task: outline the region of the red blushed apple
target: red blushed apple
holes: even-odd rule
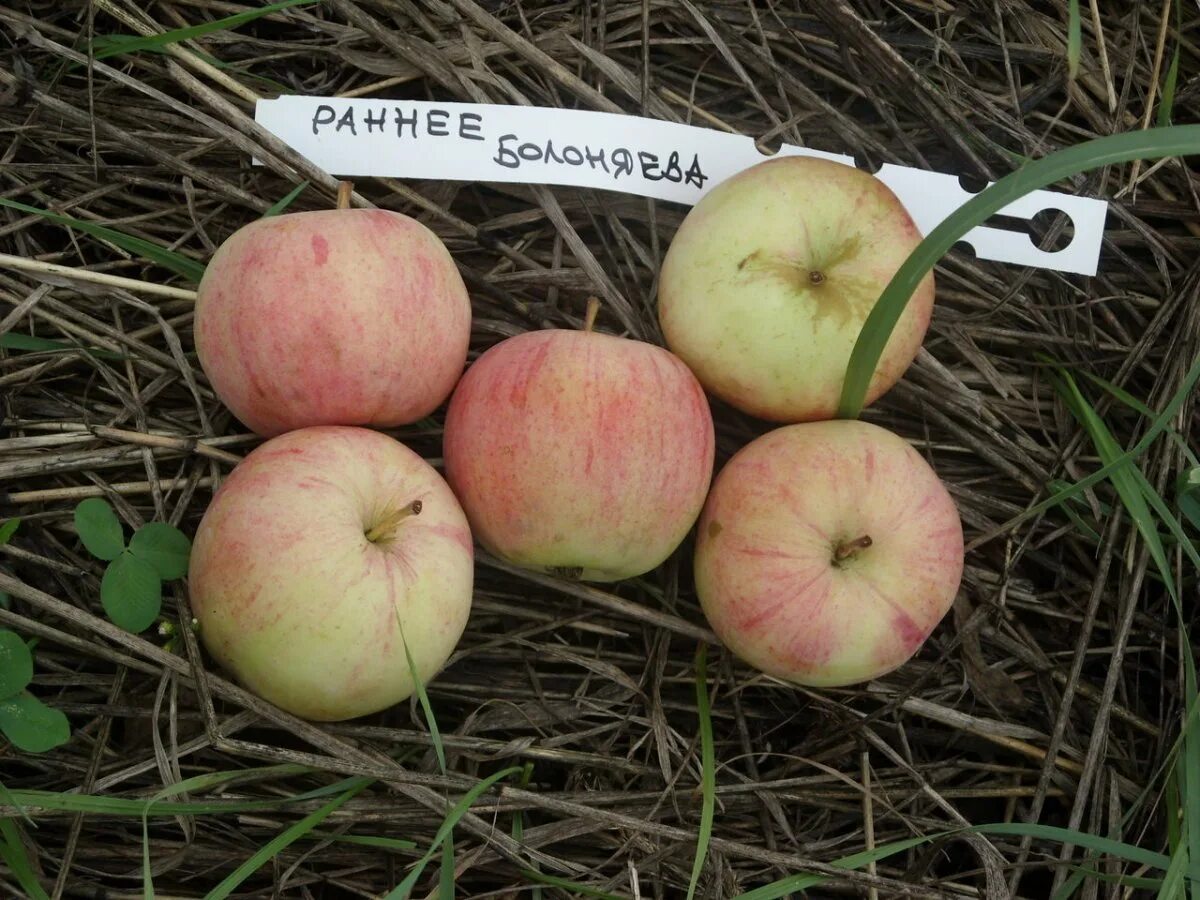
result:
[[[413,422],[431,413],[449,396],[466,363],[472,309],[466,288],[444,244],[420,222],[395,212],[364,209],[339,209],[282,215],[258,220],[235,232],[215,253],[199,286],[194,328],[198,358],[216,393],[237,418],[259,434],[270,436],[298,428],[325,424],[395,426]]]
[[[586,330],[542,330],[514,336],[492,347],[470,366],[451,399],[443,434],[446,478],[461,501],[477,540],[498,557],[520,566],[592,581],[613,581],[645,573],[663,562],[680,544],[696,520],[710,483],[714,456],[714,426],[704,391],[684,363],[659,346]]]
[[[213,656],[248,688],[283,709],[312,720],[342,720],[378,711],[410,697],[415,688],[404,644],[420,679],[428,683],[448,660],[464,630],[472,603],[473,544],[464,513],[443,478],[416,453],[384,434],[363,428],[324,426],[297,430],[267,441],[242,460],[219,489],[199,525],[190,561],[189,589],[202,640]]]
[[[956,507],[945,487],[919,453],[902,438],[880,427],[857,421],[830,421],[789,426],[767,433],[740,450],[718,474],[700,520],[695,557],[696,587],[702,607],[716,635],[742,660],[776,678],[810,686],[841,686],[869,680],[899,667],[915,653],[954,602],[964,564],[963,533]]]
[[[786,157],[754,165],[716,186],[687,214],[664,259],[658,292],[659,316],[667,346],[687,363],[710,392],[751,415],[780,423],[829,419],[835,415],[850,355],[866,318],[894,274],[922,237],[904,206],[882,181],[851,166],[818,158]],[[934,304],[934,282],[931,274],[922,281],[892,333],[870,382],[866,402],[871,403],[900,379],[920,348]]]

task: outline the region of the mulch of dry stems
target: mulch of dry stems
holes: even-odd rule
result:
[[[212,448],[243,456],[256,441],[219,406],[194,360],[189,304],[0,271],[0,328],[122,351],[128,362],[24,351],[0,355],[4,431],[0,441],[1,514],[24,520],[0,564],[14,601],[0,622],[38,639],[36,693],[71,716],[72,742],[41,757],[0,750],[6,787],[145,797],[185,777],[281,761],[312,763],[317,772],[240,785],[200,796],[279,799],[364,771],[380,779],[323,824],[326,832],[411,838],[424,850],[452,800],[499,767],[532,763],[531,783],[487,793],[455,831],[460,896],[513,895],[529,866],[625,896],[681,897],[689,878],[700,817],[700,760],[693,655],[705,629],[690,583],[688,546],[650,577],[599,591],[480,562],[475,610],[457,656],[430,688],[452,774],[439,777],[424,719],[408,703],[365,721],[317,727],[283,716],[225,682],[193,644],[167,650],[159,636],[128,636],[107,625],[98,602],[98,568],[73,535],[71,509],[81,496],[107,496],[130,524],[161,517],[192,531],[229,462]],[[1198,348],[1200,225],[1195,173],[1178,162],[1101,170],[1063,187],[1113,199],[1100,275],[1089,279],[1004,267],[955,251],[939,268],[938,306],[924,352],[902,383],[865,415],[917,442],[960,504],[970,549],[959,603],[911,665],[860,689],[808,691],[762,679],[714,647],[710,668],[718,794],[713,840],[699,895],[720,898],[877,844],[975,822],[1032,821],[1112,835],[1159,850],[1165,845],[1161,767],[1177,734],[1181,699],[1173,613],[1113,492],[1097,488],[1076,510],[1100,540],[1058,510],[1026,517],[1053,479],[1073,480],[1097,468],[1094,450],[1049,383],[1045,357],[1104,376],[1156,408],[1172,395]],[[852,154],[869,165],[892,161],[988,179],[1010,171],[1013,153],[1033,155],[1145,123],[1159,47],[1174,47],[1173,16],[1159,20],[1159,4],[1104,4],[1100,34],[1084,6],[1082,64],[1074,86],[1067,81],[1065,4],[966,2],[608,2],[596,4],[386,0],[302,7],[201,41],[220,71],[152,52],[88,67],[68,64],[63,48],[86,51],[88,34],[176,29],[243,9],[222,0],[99,0],[92,6],[34,1],[0,9],[0,195],[159,241],[203,263],[223,239],[308,178],[295,210],[331,206],[336,183],[253,128],[252,97],[280,92],[468,100],[628,111]],[[606,299],[600,327],[655,341],[654,274],[684,209],[617,194],[563,189],[362,179],[358,200],[418,216],[448,243],[473,293],[474,353],[520,330],[578,325],[589,294]],[[971,837],[911,850],[862,873],[841,873],[818,894],[1045,897],[1077,850],[1017,837]],[[60,896],[140,896],[141,824],[134,819],[39,812],[19,828],[48,890]],[[196,898],[321,799],[270,813],[154,819],[149,834],[160,895]],[[292,846],[242,886],[250,896],[372,897],[396,884],[416,854],[305,839]],[[0,251],[154,282],[177,283],[170,273],[77,231],[4,209]],[[1123,446],[1144,432],[1146,421],[1083,383]],[[767,426],[718,407],[721,459]],[[1176,448],[1160,440],[1141,462],[1149,481],[1164,491],[1181,466]],[[1184,12],[1183,74],[1199,65],[1195,9]],[[430,459],[441,455],[438,429],[394,432]],[[1175,121],[1195,121],[1200,89],[1182,78]],[[187,591],[175,590],[166,612],[187,616]],[[0,894],[19,895],[14,878],[0,870]],[[1187,435],[1194,419],[1190,400],[1175,425]],[[526,817],[522,842],[510,838],[516,814]],[[435,888],[436,861],[419,893]]]

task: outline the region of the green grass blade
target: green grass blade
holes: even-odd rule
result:
[[[442,862],[439,880],[439,900],[455,900],[455,858],[453,840],[453,833],[447,835],[442,846]]]
[[[225,900],[248,878],[280,852],[303,837],[335,811],[375,781],[369,778],[359,778],[351,788],[278,834],[206,895],[206,900]]]
[[[524,833],[524,812],[519,810],[514,813],[511,833],[514,840],[519,843],[523,841]],[[528,788],[532,778],[533,766],[532,762],[526,762],[523,767],[518,786],[523,789]],[[530,892],[532,900],[541,900],[543,893],[541,887],[534,885]],[[537,862],[532,863],[536,871]]]
[[[1051,900],[1071,900],[1087,880],[1095,880],[1145,890],[1158,890],[1164,881],[1160,878],[1151,878],[1121,875],[1115,876],[1082,866],[1070,866],[1071,876],[1057,892],[1052,895]]]
[[[1163,410],[1156,416],[1141,439],[1131,449],[1098,470],[1069,486],[1053,492],[1047,499],[1031,507],[1009,523],[1014,524],[1031,519],[1080,495],[1089,488],[1105,480],[1117,469],[1142,455],[1165,429],[1200,380],[1200,356],[1193,363],[1181,386],[1164,406]]]
[[[511,833],[514,840],[518,842],[523,841],[524,829],[524,813],[519,811],[514,815]],[[520,778],[518,782],[518,787],[524,789],[528,787],[532,777],[533,765],[530,761],[523,766]]]
[[[28,824],[33,825],[34,821],[29,815],[23,806],[17,802],[8,788],[0,781],[0,800],[5,805],[13,807],[18,813]]]
[[[39,882],[26,852],[15,823],[10,819],[1,819],[0,824],[0,858],[31,900],[50,900]]]
[[[1083,376],[1109,393],[1116,399],[1148,418],[1154,418],[1154,411],[1127,391],[1103,378],[1085,370],[1081,370],[1078,374]],[[1164,430],[1193,466],[1200,466],[1200,460],[1187,444],[1178,431],[1168,426]]]
[[[198,283],[204,272],[204,267],[201,263],[154,243],[93,223],[66,216],[4,198],[0,198],[0,206],[43,217],[53,222],[71,227],[103,240],[172,271],[193,283]]]
[[[621,895],[611,893],[586,885],[579,884],[570,880],[547,874],[531,869],[521,869],[520,871],[523,876],[533,881],[562,889],[571,895],[601,898],[601,900],[628,900]]]
[[[1068,39],[1067,48],[1068,78],[1073,81],[1077,77],[1081,53],[1081,18],[1079,6],[1079,0],[1069,0],[1068,7]]]
[[[1175,47],[1172,60],[1169,67],[1162,91],[1162,95],[1159,104],[1156,121],[1159,127],[1168,127],[1172,120],[1174,99],[1176,92],[1180,62],[1180,46],[1177,42]]]
[[[300,195],[309,185],[310,181],[303,181],[282,198],[266,210],[263,214],[264,218],[282,214]]]
[[[1070,844],[1100,853],[1166,871],[1172,863],[1171,857],[1114,840],[1055,826],[1018,823],[1000,823],[974,826],[912,838],[864,851],[833,861],[830,865],[848,870],[855,870],[918,846],[968,833],[1032,837],[1057,843]],[[774,900],[785,895],[820,885],[830,880],[828,875],[802,874],[782,879],[738,895],[734,900]]]
[[[946,837],[948,834],[936,834],[902,840],[835,860],[830,865],[848,870],[855,870],[915,847]],[[830,875],[799,874],[787,877],[736,896],[735,900],[775,900],[788,894],[818,886],[830,880]]]
[[[1107,165],[1135,160],[1189,155],[1200,152],[1200,124],[1149,129],[1093,139],[1050,154],[1007,175],[965,203],[930,232],[900,267],[867,318],[853,349],[844,382],[838,412],[839,418],[856,418],[861,411],[869,384],[883,350],[909,299],[927,273],[966,233],[1009,204],[1033,190],[1044,188],[1064,178]]]
[[[92,49],[94,58],[102,59],[128,52],[127,47],[134,42],[141,42],[144,38],[138,35],[118,33],[98,34],[92,38]],[[190,52],[200,59],[212,66],[228,70],[234,68],[209,54],[192,48]],[[160,47],[144,47],[140,49],[150,52],[164,54],[169,52],[166,46]]]
[[[393,851],[405,851],[415,849],[417,845],[414,841],[370,835],[359,835],[337,834],[314,829],[308,836],[313,839],[320,840],[326,840]]]
[[[254,82],[278,94],[288,94],[292,88],[268,77],[256,74],[239,65],[227,63],[197,48],[189,48],[189,53],[215,68],[235,74],[244,80]],[[129,34],[96,34],[92,40],[93,51],[95,58],[104,58],[125,53],[130,42],[143,40],[141,36]],[[169,54],[170,44],[158,47],[142,47],[145,52],[160,54]],[[67,65],[67,69],[75,69],[77,64],[72,62]]]
[[[1200,768],[1200,731],[1191,715],[1188,715],[1189,724],[1185,726],[1183,753],[1186,787],[1184,795],[1184,821],[1182,830],[1186,836],[1188,878],[1193,900],[1200,898],[1200,812]],[[1189,660],[1185,675],[1185,687],[1190,698],[1189,712],[1197,706],[1197,681],[1194,663]],[[1184,644],[1183,652],[1190,657],[1192,652],[1186,641],[1186,633],[1181,630],[1181,639]]]
[[[1090,538],[1093,543],[1099,543],[1102,538],[1095,527],[1083,518],[1077,506],[1090,514],[1082,498],[1072,497],[1062,503],[1061,510],[1067,516],[1080,532]],[[1067,488],[1070,484],[1060,479],[1052,479],[1048,484],[1051,490],[1056,492]],[[1100,502],[1101,514],[1108,515],[1107,504]]]
[[[1181,53],[1182,17],[1180,1],[1174,3],[1176,39],[1172,57],[1163,85],[1155,123],[1162,128],[1171,124],[1178,79]]]
[[[141,817],[146,808],[146,800],[31,790],[10,790],[9,801],[16,809],[46,810],[125,817]],[[148,814],[156,817],[169,817],[179,815],[216,815],[277,810],[296,802],[298,797],[267,800],[237,801],[163,801],[152,804]]]
[[[1153,516],[1150,511],[1145,494],[1127,463],[1113,471],[1110,480],[1147,545],[1152,557],[1172,595],[1176,594],[1173,574]],[[1103,463],[1108,464],[1121,457],[1122,451],[1104,422],[1084,397],[1070,373],[1060,369],[1060,374],[1070,406],[1088,433]]]
[[[1187,844],[1182,842],[1172,857],[1171,862],[1163,878],[1157,895],[1160,900],[1174,900],[1184,896],[1184,885],[1185,871],[1189,866]]]
[[[314,3],[319,0],[280,0],[282,1],[198,25],[176,29],[156,35],[142,36],[112,35],[102,44],[93,48],[94,58],[99,59],[146,49],[157,49],[169,44],[201,37],[211,33],[236,28],[269,14],[296,6]]]
[[[441,773],[446,774],[446,755],[440,733],[433,710],[422,680],[417,672],[406,641],[404,645],[407,660],[415,686],[421,708],[430,732],[430,736]]]
[[[521,767],[511,767],[500,771],[479,782],[450,810],[431,843],[430,848],[409,873],[383,900],[407,900],[425,868],[442,846],[444,841],[477,798],[497,782],[521,771]]]
[[[1154,507],[1159,519],[1170,529],[1178,531],[1177,538],[1184,536],[1178,522],[1144,475],[1128,462],[1112,473],[1110,479],[1144,540],[1177,611],[1185,680],[1185,691],[1190,700],[1185,713],[1181,762],[1184,768],[1184,832],[1186,836],[1186,849],[1177,848],[1171,863],[1186,866],[1194,898],[1200,898],[1200,731],[1191,713],[1197,697],[1197,680],[1193,657],[1187,637],[1187,628],[1172,570],[1159,534],[1156,520],[1149,507]],[[1121,451],[1105,424],[1088,402],[1069,373],[1060,370],[1072,411],[1081,421],[1095,445],[1102,462],[1109,463],[1121,456]],[[1185,538],[1180,544],[1200,569],[1200,555]],[[1160,892],[1160,897],[1174,895]]]
[[[714,742],[708,691],[707,670],[707,644],[701,643],[698,648],[695,659],[696,698],[701,742],[701,767],[702,809],[695,854],[687,895],[688,900],[692,900],[705,864],[712,831],[715,806],[715,773]]]
[[[1181,841],[1180,824],[1182,817],[1175,814],[1177,810],[1181,810],[1182,806],[1181,797],[1185,786],[1185,773],[1181,755],[1176,753],[1172,776],[1165,780],[1165,795],[1164,804],[1167,811],[1166,821],[1168,846],[1173,854]]]
[[[232,783],[256,778],[294,774],[309,770],[292,764],[283,764],[242,770],[215,772],[191,777],[162,789],[150,797],[143,805],[142,818],[143,853],[143,896],[149,900],[153,900],[154,894],[151,866],[150,846],[148,830],[148,819],[152,809],[158,802],[183,793],[197,792],[220,786],[226,786]]]
[[[426,691],[423,682],[418,672],[405,636],[398,607],[394,609],[397,625],[401,638],[410,675],[429,729],[431,738],[441,773],[446,774],[446,760],[444,748],[439,729]]]
[[[34,352],[82,352],[100,359],[112,361],[120,361],[126,359],[122,355],[108,351],[90,348],[63,342],[15,332],[6,332],[0,335],[0,348]]]
[[[447,769],[444,748],[439,729],[423,682],[417,670],[404,634],[398,608],[396,608],[396,619],[410,674],[428,726],[441,773],[446,774]],[[440,895],[443,900],[454,900],[454,872],[455,866],[452,833],[448,833],[444,839],[442,867],[440,882]],[[449,877],[449,886],[445,881]]]
[[[1019,823],[999,823],[972,827],[963,830],[993,835],[1026,836],[1058,843],[1071,844],[1103,854],[1165,871],[1170,865],[1170,857],[1133,845],[1107,838],[1056,826]]]

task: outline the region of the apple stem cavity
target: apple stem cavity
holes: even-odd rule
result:
[[[336,209],[349,209],[351,205],[351,198],[353,190],[353,182],[344,180],[339,182],[338,188]]]
[[[399,508],[385,516],[364,534],[369,543],[387,542],[393,539],[401,522],[406,518],[412,515],[419,515],[423,506],[421,500],[415,500],[410,503]]]
[[[840,563],[850,559],[857,555],[860,551],[870,547],[873,543],[872,538],[868,535],[862,535],[856,539],[842,542],[835,548],[833,559],[834,563]]]
[[[584,332],[590,334],[593,330],[597,318],[601,303],[599,299],[593,296],[588,299],[588,301],[585,315]]]

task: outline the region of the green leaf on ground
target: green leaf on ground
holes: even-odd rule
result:
[[[16,747],[26,752],[41,753],[66,743],[70,737],[69,721],[61,711],[48,706],[28,692],[23,692],[0,702],[0,729]]]
[[[133,633],[140,633],[151,626],[161,611],[162,586],[159,574],[150,563],[125,550],[107,567],[101,582],[101,601],[107,615],[113,623]]]
[[[10,630],[0,630],[0,699],[11,697],[26,688],[33,679],[33,657],[27,645],[20,635]]]
[[[115,560],[126,548],[121,524],[116,514],[108,502],[98,497],[84,499],[75,509],[74,518],[76,529],[85,548],[94,556],[101,560],[110,561]]]
[[[151,522],[144,525],[135,532],[129,543],[129,550],[136,557],[150,564],[162,579],[169,580],[180,578],[186,574],[191,550],[191,541],[177,528],[164,522]]]

